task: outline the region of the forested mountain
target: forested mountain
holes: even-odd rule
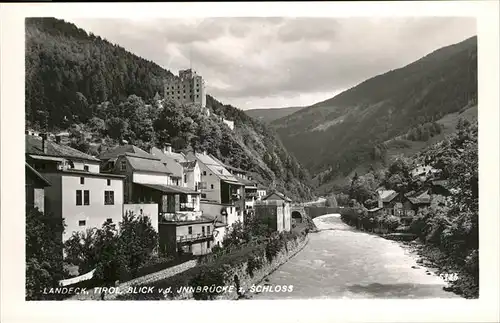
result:
[[[207,95],[207,106],[213,113],[208,117],[195,106],[179,104],[161,99],[163,79],[174,77],[172,73],[152,62],[143,59],[97,36],[87,33],[73,24],[52,18],[28,18],[26,24],[26,126],[54,131],[68,128],[71,135],[71,145],[83,151],[96,154],[109,146],[116,145],[119,140],[126,140],[146,150],[153,146],[161,147],[169,141],[177,151],[206,150],[232,165],[255,173],[255,177],[263,184],[272,186],[293,198],[308,199],[313,196],[307,183],[309,176],[294,157],[290,156],[274,132],[261,122],[253,119],[237,108],[221,103]],[[221,120],[221,116],[235,121],[235,130],[231,131]]]
[[[477,103],[477,37],[473,37],[460,43],[442,48],[409,65],[372,78],[330,99],[300,110],[295,113],[272,122],[284,144],[313,175],[322,173],[320,185],[350,174],[358,165],[384,163],[387,149],[383,144],[392,139],[403,136],[406,141],[421,141],[441,133],[437,121],[450,113],[457,113]]]
[[[305,107],[285,107],[287,108],[267,109],[255,109],[245,110],[246,114],[256,119],[260,120],[264,122],[269,123],[275,120],[285,117],[298,111]]]

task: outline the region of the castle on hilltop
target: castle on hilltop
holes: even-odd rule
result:
[[[199,105],[204,109],[206,105],[206,95],[205,82],[202,76],[197,75],[196,71],[189,69],[179,71],[179,76],[165,81],[164,88],[164,97],[181,103],[193,103]]]
[[[210,116],[210,111],[206,106],[206,94],[205,81],[202,76],[198,75],[195,70],[191,69],[180,70],[179,75],[164,81],[164,95],[165,99],[176,101],[182,104],[195,104],[200,106],[202,112],[209,116]],[[221,117],[221,121],[225,124],[232,130],[234,130],[234,121],[228,120]]]

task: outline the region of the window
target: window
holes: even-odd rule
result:
[[[206,194],[204,193],[202,193],[201,196],[202,198],[206,198]]]
[[[190,225],[188,228],[188,234],[192,234],[192,228]]]
[[[206,171],[203,171],[203,176],[206,176]]]
[[[207,248],[210,248],[210,241],[207,241]]]
[[[111,184],[111,180],[109,179],[107,179],[107,186],[110,186]]]
[[[89,205],[90,203],[90,194],[89,190],[85,190],[84,193],[84,205]]]
[[[84,171],[88,171],[87,172],[89,171],[89,166],[87,165],[84,166]]]
[[[80,177],[80,184],[84,184],[85,182],[85,178],[84,177]]]
[[[126,161],[124,160],[122,160],[120,164],[120,169],[121,171],[125,171],[126,169]]]
[[[207,234],[210,235],[210,226],[207,226]]]
[[[79,220],[79,226],[85,226],[86,225],[86,221],[84,220]]]
[[[187,183],[187,176],[188,175],[184,174],[184,183]]]
[[[214,189],[214,185],[212,183],[211,185],[211,189]]]
[[[76,205],[82,205],[82,190],[77,190],[76,193]]]
[[[107,205],[114,205],[114,191],[105,191],[104,194],[104,204]]]
[[[204,237],[205,233],[205,228],[206,227],[202,226],[202,234]]]

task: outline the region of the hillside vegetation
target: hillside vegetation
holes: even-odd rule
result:
[[[237,108],[221,103],[211,96],[207,96],[207,107],[214,112],[209,118],[194,106],[179,104],[161,99],[163,79],[174,77],[171,72],[97,36],[90,34],[72,24],[52,18],[31,18],[26,20],[26,120],[27,126],[55,131],[67,128],[71,134],[71,146],[96,155],[104,149],[117,144],[119,140],[126,140],[148,151],[151,146],[161,147],[169,141],[177,151],[206,150],[232,165],[254,173],[255,177],[263,184],[282,191],[293,198],[301,200],[312,198],[311,191],[307,183],[308,175],[294,157],[290,156],[276,135],[274,131],[259,121],[253,119]],[[223,116],[235,122],[235,130],[231,131],[217,116]]]
[[[448,115],[458,113],[463,109],[477,104],[477,37],[473,37],[460,43],[442,48],[409,65],[372,78],[332,98],[303,109],[290,115],[272,122],[283,143],[313,175],[322,174],[315,184],[323,185],[351,174],[358,166],[363,165],[368,168],[384,163],[390,150],[394,148],[394,141],[387,147],[383,145],[394,138],[407,135],[404,140],[415,142],[424,142],[435,136],[439,136],[444,131],[436,126],[437,121]]]
[[[255,109],[245,110],[246,114],[258,120],[268,123],[292,114],[304,108],[305,107],[286,107],[288,108],[266,109]]]

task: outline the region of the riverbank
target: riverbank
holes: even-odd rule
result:
[[[299,233],[295,232],[284,232],[262,243],[245,245],[231,253],[223,255],[210,262],[198,265],[186,271],[165,279],[138,285],[130,286],[136,290],[149,290],[149,293],[127,293],[118,295],[117,300],[186,300],[190,299],[201,300],[234,300],[244,298],[246,293],[254,288],[270,274],[301,250],[308,242],[307,230]]]
[[[478,284],[474,281],[474,277],[461,268],[447,255],[437,247],[425,244],[419,239],[411,241],[400,241],[399,243],[407,250],[409,254],[415,257],[417,263],[431,272],[442,278],[448,285],[448,286],[442,288],[446,291],[451,292],[465,298],[471,299],[478,298],[479,290]]]
[[[451,292],[465,298],[478,298],[479,292],[479,284],[471,274],[465,270],[465,265],[459,265],[459,261],[443,251],[436,246],[426,243],[417,238],[416,234],[412,235],[416,238],[409,237],[413,234],[408,233],[401,236],[406,238],[399,239],[395,238],[396,233],[389,231],[383,234],[374,230],[363,229],[363,225],[359,226],[360,221],[357,221],[358,217],[355,213],[350,214],[345,214],[341,216],[341,220],[346,224],[362,232],[377,235],[383,238],[397,242],[412,254],[418,262],[416,263],[422,267],[429,268],[426,273],[430,274],[434,273],[445,281],[448,286],[442,288],[446,291]]]

